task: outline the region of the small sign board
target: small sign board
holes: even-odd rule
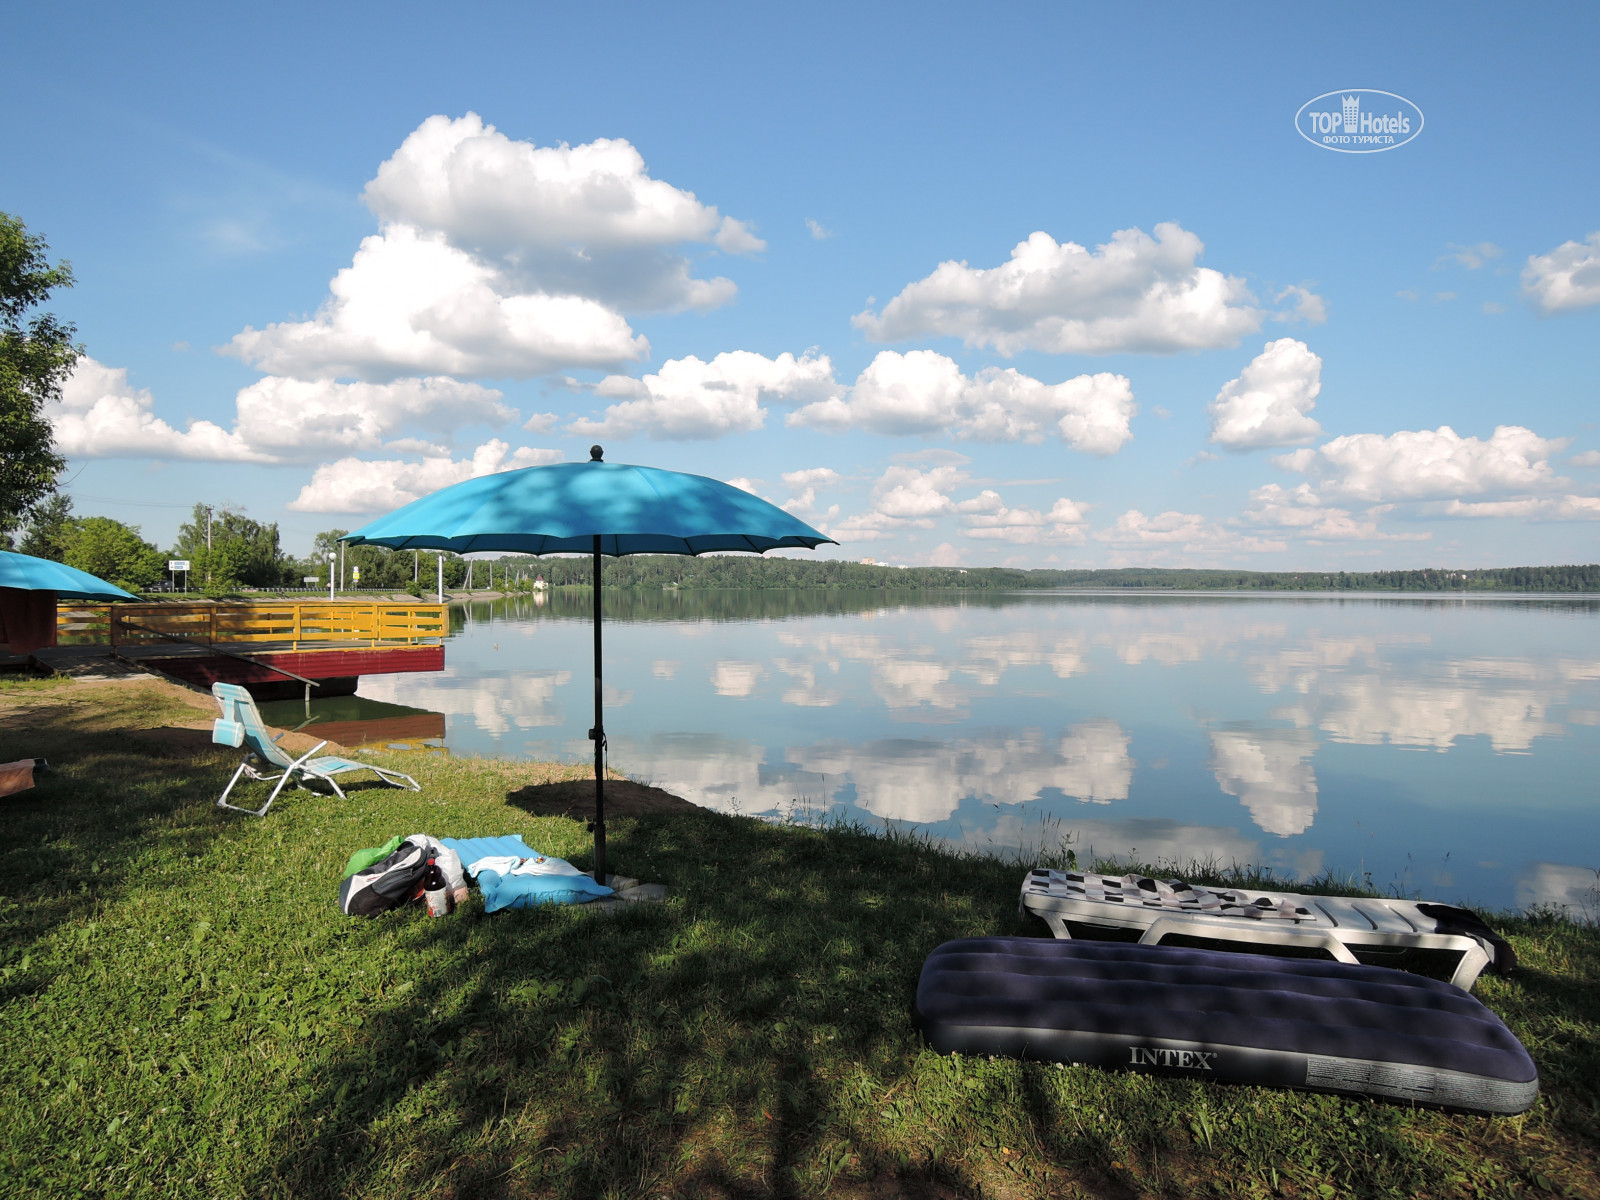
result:
[[[309,584],[319,584],[321,581],[321,577],[313,575],[303,576],[303,582]]]
[[[167,561],[167,569],[172,572],[176,572],[180,571],[187,572],[191,569],[191,564],[190,560],[175,559]]]

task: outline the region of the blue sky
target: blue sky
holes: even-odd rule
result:
[[[1600,547],[1600,435],[1593,414],[1600,355],[1600,181],[1591,128],[1600,92],[1590,61],[1600,24],[1593,6],[1411,6],[1352,21],[1339,6],[600,6],[546,13],[520,6],[37,8],[7,17],[18,43],[38,48],[0,78],[1,203],[73,263],[80,283],[54,306],[76,322],[87,353],[55,418],[78,511],[127,519],[165,545],[193,502],[232,503],[281,526],[290,551],[471,473],[586,455],[598,439],[609,457],[736,479],[839,537],[841,555],[915,564],[1226,565],[1266,569],[1593,562]],[[1397,93],[1426,116],[1420,136],[1383,154],[1330,154],[1296,135],[1295,112],[1314,96],[1356,87]]]

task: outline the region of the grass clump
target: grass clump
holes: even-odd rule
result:
[[[206,718],[175,690],[142,684],[76,685],[0,697],[0,759],[45,755],[58,772],[7,801],[0,892],[0,1193],[22,1196],[413,1197],[1104,1196],[1498,1196],[1599,1194],[1600,932],[1546,916],[1500,921],[1525,965],[1517,977],[1484,980],[1477,993],[1509,1022],[1540,1063],[1545,1094],[1527,1117],[1494,1121],[1341,1098],[932,1054],[911,1025],[920,962],[940,942],[960,936],[1043,932],[1018,922],[1018,865],[856,828],[767,823],[698,811],[630,816],[609,824],[613,870],[671,886],[674,899],[604,917],[569,908],[484,914],[476,897],[447,921],[408,911],[366,922],[340,916],[333,899],[346,855],[401,832],[461,836],[519,833],[532,845],[586,865],[590,837],[581,821],[531,812],[526,785],[581,775],[583,768],[395,754],[424,790],[357,789],[347,801],[292,791],[262,821],[214,809],[235,757],[203,743]]]

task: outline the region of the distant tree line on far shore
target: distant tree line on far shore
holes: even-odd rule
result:
[[[842,560],[733,556],[690,557],[649,555],[604,560],[603,585],[626,588],[815,588],[913,590],[1155,589],[1159,590],[1600,592],[1600,564],[1466,569],[1434,568],[1364,572],[1271,572],[1164,568],[1056,569],[893,567]],[[550,558],[538,560],[507,556],[499,561],[501,569],[509,566],[514,583],[542,576],[550,586],[586,586],[592,583],[592,563],[586,558]]]
[[[165,567],[169,558],[191,562],[187,586],[214,596],[250,590],[326,589],[330,565],[343,590],[406,592],[421,598],[435,593],[441,560],[446,590],[527,591],[541,578],[550,587],[591,586],[593,562],[586,556],[535,558],[514,555],[470,561],[446,552],[395,550],[373,545],[341,546],[342,528],[318,533],[309,557],[293,557],[281,549],[277,524],[256,521],[235,510],[197,504],[171,548],[163,551],[139,537],[139,529],[108,518],[75,516],[69,496],[57,494],[35,505],[11,545],[22,552],[63,561],[134,591],[147,591],[176,582]],[[603,561],[603,586],[627,589],[824,589],[903,592],[960,590],[989,592],[1061,589],[1240,591],[1497,592],[1568,593],[1600,592],[1600,564],[1499,568],[1297,572],[1153,568],[1055,569],[896,567],[854,560],[743,555],[682,556],[643,555]]]

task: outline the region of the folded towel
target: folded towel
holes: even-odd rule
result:
[[[483,857],[467,864],[464,870],[476,879],[481,871],[488,870],[504,875],[556,875],[577,876],[585,874],[565,860],[546,856],[527,857],[507,855]]]
[[[440,838],[441,843],[457,853],[463,864],[471,863],[483,858],[492,856],[537,857],[541,851],[527,845],[518,834],[493,837],[453,838]]]

